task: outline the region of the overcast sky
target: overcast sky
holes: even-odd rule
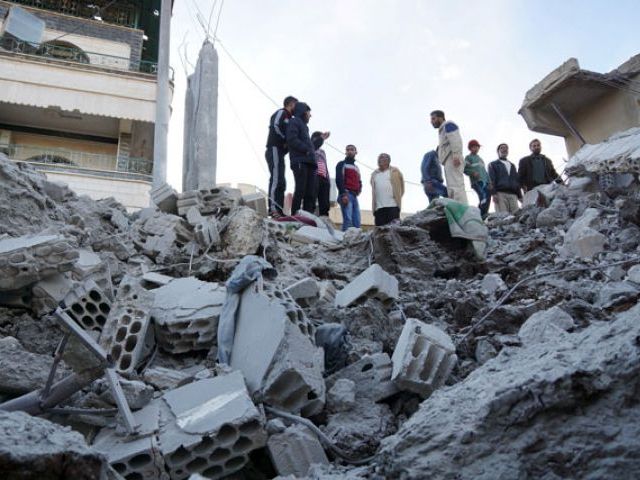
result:
[[[606,73],[640,51],[637,31],[640,5],[636,0],[597,1],[593,0],[485,0],[481,1],[379,0],[225,0],[217,36],[248,75],[278,103],[289,93],[310,104],[312,109],[311,130],[331,130],[329,142],[343,152],[346,144],[353,143],[359,148],[358,161],[375,167],[378,153],[387,152],[409,181],[420,182],[420,164],[423,154],[437,146],[437,131],[427,122],[430,110],[441,109],[460,126],[464,143],[475,137],[483,146],[479,154],[488,162],[496,158],[495,147],[502,142],[510,144],[510,159],[515,162],[528,153],[528,141],[537,136],[542,140],[543,151],[561,170],[566,153],[563,139],[530,132],[517,112],[527,90],[570,57],[577,57],[582,68]],[[220,64],[218,135],[218,182],[240,182],[254,184],[266,190],[268,178],[264,152],[269,117],[276,108],[241,72],[218,45]],[[215,0],[186,0],[177,2],[173,14],[171,63],[176,73],[169,146],[168,181],[179,189],[181,185],[183,117],[186,76],[177,48],[183,43],[189,61],[194,65],[205,34],[196,21],[197,6],[206,18]],[[428,202],[420,186],[408,185],[402,210],[411,212],[424,208]],[[365,189],[360,203],[370,209],[369,179],[371,170],[360,164]],[[331,172],[343,155],[325,146]],[[293,191],[293,177],[287,172],[287,191]],[[468,193],[471,204],[478,202],[474,192]]]

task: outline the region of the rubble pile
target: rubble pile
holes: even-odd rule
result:
[[[429,208],[393,225],[367,232],[353,229],[342,234],[310,215],[303,223],[266,220],[256,202],[245,202],[239,191],[227,187],[179,193],[164,186],[153,191],[157,206],[130,214],[112,200],[92,201],[49,181],[26,165],[0,159],[0,210],[7,221],[0,226],[0,467],[6,478],[95,478],[132,479],[245,478],[503,478],[626,477],[639,475],[637,422],[640,361],[640,247],[637,181],[614,199],[600,190],[592,176],[572,177],[568,185],[545,186],[532,191],[517,215],[490,214],[486,259],[481,259],[468,240],[452,237],[443,206]]]

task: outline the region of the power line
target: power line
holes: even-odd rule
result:
[[[223,7],[224,5],[224,0],[221,0],[221,5],[218,13],[218,17],[216,23],[213,36],[214,40],[217,36],[217,33],[219,25]]]

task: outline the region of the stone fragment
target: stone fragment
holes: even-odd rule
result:
[[[28,236],[0,239],[0,291],[15,290],[56,274],[71,270],[78,257],[78,253],[75,246],[68,240],[62,236],[56,235],[41,235],[39,236]]]
[[[78,249],[79,257],[71,273],[72,280],[81,281],[93,280],[110,299],[113,300],[112,293],[111,272],[107,263],[102,261],[101,257],[92,251],[85,249]]]
[[[406,389],[427,398],[432,392],[444,384],[457,361],[454,344],[446,333],[433,325],[429,325],[416,319],[407,319],[393,354],[392,358],[393,366],[392,379],[400,389]]]
[[[82,283],[76,284],[67,294],[61,304],[63,310],[81,326],[86,330],[90,331],[101,332],[106,322],[108,316],[111,310],[112,303],[107,296],[97,284],[93,280],[89,280]]]
[[[389,355],[385,353],[376,353],[372,355],[366,355],[356,362],[337,372],[326,379],[326,389],[332,389],[336,382],[342,379],[347,379],[353,381],[356,387],[356,401],[367,399],[376,402],[383,400],[397,393],[398,389],[391,379],[393,366]]]
[[[279,475],[294,475],[297,477],[305,477],[309,469],[312,464],[329,464],[329,461],[317,437],[306,427],[299,425],[292,425],[283,432],[271,436],[267,443],[268,450],[273,464],[276,470]]]
[[[196,206],[190,207],[187,211],[185,217],[188,223],[194,227],[198,224],[203,221],[205,217],[204,218]]]
[[[575,327],[573,318],[563,310],[555,306],[550,309],[538,312],[528,318],[519,330],[518,335],[524,344],[531,344],[555,340],[565,335],[567,331]]]
[[[580,192],[585,192],[589,190],[593,185],[593,180],[589,177],[578,177],[572,176],[569,180],[568,188],[573,191]]]
[[[602,252],[607,239],[604,235],[592,228],[596,223],[599,216],[599,210],[592,208],[587,208],[580,218],[576,219],[565,235],[564,242],[560,252],[567,256],[573,256],[587,260]]]
[[[293,298],[297,303],[303,307],[308,307],[317,301],[319,294],[319,290],[318,283],[312,278],[307,277],[295,283],[287,288],[286,290]]]
[[[9,336],[0,339],[0,393],[15,395],[24,394],[44,387],[52,364],[52,356],[31,353],[25,350],[17,339]],[[61,380],[66,370],[64,364],[57,369],[56,380]]]
[[[301,244],[322,243],[332,245],[336,245],[340,243],[345,235],[341,232],[335,231],[333,235],[327,229],[305,225],[292,233],[291,238],[293,243]]]
[[[159,435],[160,449],[165,459],[167,469],[172,479],[183,479],[194,473],[199,473],[208,478],[221,478],[241,469],[248,461],[248,454],[253,450],[263,447],[267,439],[264,427],[264,419],[249,397],[242,375],[238,371],[228,375],[194,382],[167,393],[162,397],[170,408],[174,419],[170,428],[164,428]]]
[[[70,189],[66,183],[62,182],[55,181],[45,180],[42,184],[44,192],[53,200],[56,202],[62,202],[74,196],[74,192]]]
[[[177,204],[179,214],[183,216],[187,214],[188,210],[192,207],[196,207],[202,215],[227,214],[234,208],[239,206],[242,199],[241,190],[222,186],[218,186],[208,190],[191,190],[182,192],[178,197]]]
[[[383,301],[394,300],[398,298],[398,282],[396,278],[385,271],[377,264],[373,264],[360,274],[340,291],[336,294],[335,303],[335,307],[346,307],[351,305],[366,297],[373,297]]]
[[[146,272],[142,277],[143,285],[147,286],[147,284],[158,286],[162,286],[166,285],[176,278],[165,275],[160,274],[156,272]]]
[[[247,206],[255,211],[263,217],[267,217],[268,213],[266,196],[262,193],[257,192],[255,193],[247,194],[242,197],[243,204]]]
[[[172,353],[182,353],[199,350],[208,350],[216,343],[218,322],[226,296],[226,289],[221,284],[201,281],[193,277],[172,280],[166,285],[155,290],[155,297],[151,314],[154,319],[156,327],[156,337],[159,345],[165,350]]]
[[[481,288],[484,293],[491,295],[499,291],[507,290],[507,287],[505,283],[502,279],[499,274],[489,273],[484,276],[481,284]]]
[[[92,480],[100,479],[106,467],[105,456],[89,448],[81,434],[44,419],[31,416],[22,412],[8,412],[0,411],[0,470],[3,479],[9,480],[18,479],[59,479]]]
[[[171,369],[163,367],[148,367],[143,374],[143,379],[146,383],[150,384],[159,390],[168,390],[176,388],[194,376],[190,372]]]
[[[215,217],[207,217],[195,225],[194,230],[194,235],[196,240],[203,248],[207,249],[212,246],[219,245],[221,240],[219,230],[220,230],[218,222]]]
[[[310,415],[317,413],[322,409],[325,399],[325,387],[322,375],[324,364],[323,352],[313,344],[310,338],[302,333],[299,327],[288,318],[286,303],[276,297],[272,298],[258,291],[256,285],[252,285],[243,292],[237,316],[236,329],[230,364],[232,368],[242,371],[245,376],[248,388],[254,398],[289,412]]]
[[[627,278],[628,280],[637,284],[640,284],[640,265],[635,265],[629,269],[627,273]]]
[[[169,185],[165,183],[153,188],[150,192],[151,199],[155,205],[159,208],[160,211],[170,214],[176,214],[178,209],[177,207],[178,193]]]
[[[32,309],[39,315],[49,313],[56,309],[73,287],[73,282],[64,274],[57,274],[35,283],[32,289]]]
[[[328,389],[327,400],[327,406],[330,411],[337,412],[349,410],[354,407],[356,400],[356,384],[351,380],[344,378],[335,381],[332,387]]]
[[[262,243],[265,232],[263,226],[263,218],[253,210],[247,207],[238,207],[231,212],[228,219],[228,224],[221,236],[223,251],[228,258],[241,258],[247,255],[256,254]]]
[[[491,359],[495,357],[498,353],[496,349],[490,341],[486,338],[478,339],[475,350],[475,357],[478,363],[482,365]]]
[[[640,295],[640,290],[639,286],[632,283],[624,281],[625,282],[610,282],[603,285],[598,292],[597,299],[598,306],[606,309],[627,304],[631,306]]]
[[[152,293],[146,290],[134,279],[130,277],[125,277],[120,284],[114,305],[113,305],[99,339],[99,343],[111,356],[115,363],[115,367],[118,372],[124,374],[131,374],[144,358],[149,349],[147,344],[152,333],[151,313],[154,297]]]
[[[129,380],[122,378],[119,382],[125,397],[129,406],[132,410],[138,410],[150,403],[153,398],[154,390],[152,387],[140,381],[134,380]],[[114,405],[117,405],[111,389],[108,388],[99,396],[106,401]]]
[[[123,232],[127,231],[130,225],[129,219],[119,210],[115,208],[112,208],[110,214],[110,220],[113,225],[119,230]]]
[[[137,236],[134,240],[135,245],[139,248],[142,253],[157,261],[161,261],[171,254],[173,248],[180,248],[193,239],[193,234],[187,222],[180,217],[174,215],[155,213],[152,217],[144,221],[140,221],[136,222],[137,230],[136,228]]]

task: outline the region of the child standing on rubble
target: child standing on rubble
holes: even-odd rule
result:
[[[315,155],[317,167],[316,174],[316,179],[314,191],[314,195],[318,208],[318,215],[321,217],[328,217],[330,206],[330,179],[326,155],[325,151],[321,148],[324,141],[329,138],[331,132],[323,132],[317,131],[312,134],[311,139],[315,149]]]
[[[478,141],[474,139],[468,142],[468,148],[471,153],[465,157],[464,174],[468,176],[470,180],[472,189],[477,193],[479,200],[479,207],[481,214],[483,220],[487,217],[491,199],[490,192],[490,179],[483,160],[478,154],[479,150],[481,146]]]

